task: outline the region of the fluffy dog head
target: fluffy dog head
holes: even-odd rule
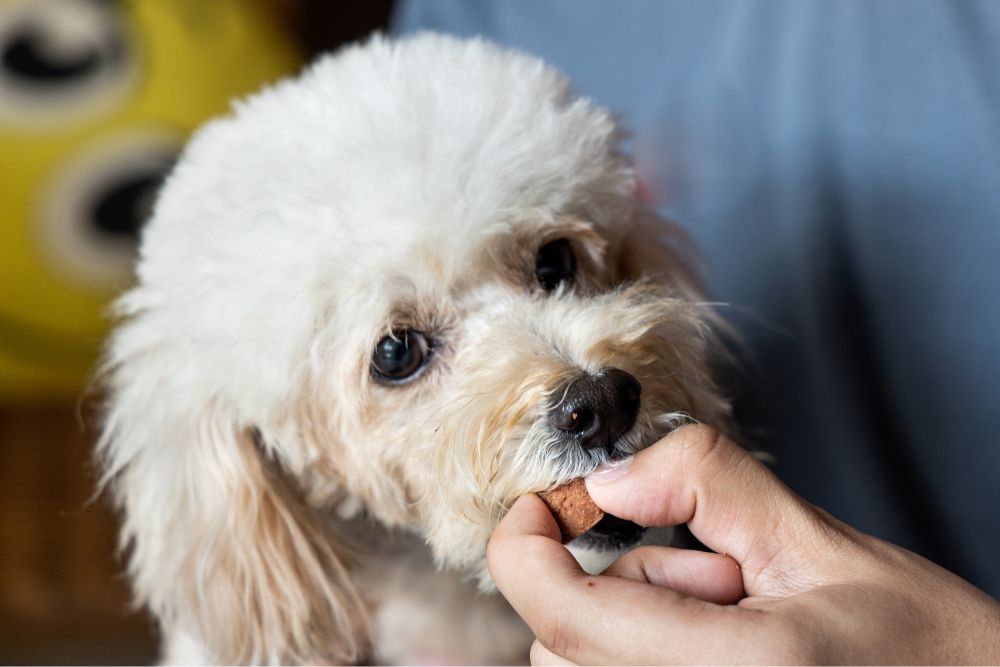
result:
[[[193,140],[159,198],[143,239],[138,286],[120,300],[122,323],[109,348],[110,405],[101,450],[123,511],[133,584],[168,632],[188,632],[223,660],[353,659],[365,638],[363,601],[351,582],[352,555],[333,508],[350,502],[377,523],[423,534],[441,563],[485,575],[485,544],[494,525],[516,497],[566,481],[652,441],[684,413],[712,424],[726,412],[707,371],[710,333],[675,232],[636,207],[634,173],[616,149],[615,127],[607,111],[572,95],[565,79],[536,59],[483,44],[426,35],[396,43],[377,39],[320,61],[303,75],[238,104],[232,116],[208,125]],[[602,414],[564,408],[576,382],[615,404],[620,389],[598,390],[607,377],[625,378],[628,414],[585,443],[583,434]]]

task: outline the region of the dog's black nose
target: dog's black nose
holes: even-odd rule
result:
[[[571,382],[560,402],[550,411],[550,418],[555,427],[567,437],[574,439],[585,449],[603,448],[610,453],[616,440],[633,426],[640,405],[641,385],[635,377],[617,368],[607,368],[595,375],[588,375]]]

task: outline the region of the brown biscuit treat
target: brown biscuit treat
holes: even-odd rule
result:
[[[562,534],[562,543],[565,544],[585,533],[600,521],[606,514],[594,504],[588,493],[583,479],[579,478],[549,491],[538,495],[551,511]]]

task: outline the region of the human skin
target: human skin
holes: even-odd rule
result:
[[[494,532],[488,548],[489,567],[496,585],[537,636],[531,652],[532,664],[794,663],[1000,664],[1000,603],[964,580],[912,552],[857,531],[796,495],[750,454],[708,427],[696,424],[679,429],[635,456],[631,463],[589,476],[586,486],[598,507],[647,527],[685,524],[713,553],[644,546],[625,554],[601,575],[587,575],[561,543],[556,522],[537,496],[527,494],[516,502]]]

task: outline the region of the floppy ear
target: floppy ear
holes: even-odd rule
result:
[[[710,349],[710,360],[713,376],[718,376],[723,368],[740,367],[744,352],[743,341],[735,327],[720,315],[706,299],[706,290],[699,272],[699,257],[696,246],[686,231],[642,202],[637,201],[629,222],[628,230],[620,244],[613,264],[619,281],[651,280],[668,287],[680,298],[696,305],[700,317],[708,326],[704,334]],[[727,402],[704,401],[705,405],[716,404],[720,409],[706,411],[701,417],[724,433],[738,440],[738,431]]]
[[[699,260],[695,246],[685,231],[674,223],[661,216],[645,204],[637,202],[632,212],[626,234],[619,245],[615,265],[619,281],[629,281],[645,278],[677,288],[688,300],[700,300],[703,290],[697,264]]]
[[[139,332],[128,331],[134,322],[120,329],[109,352],[110,401],[98,450],[107,483],[125,516],[120,545],[131,553],[128,568],[139,603],[147,604],[158,618],[165,638],[188,637],[206,652],[202,659],[227,664],[333,661],[341,664],[362,660],[367,636],[366,613],[349,575],[351,560],[346,546],[329,525],[303,503],[278,464],[270,458],[252,426],[239,420],[235,410],[221,398],[199,395],[195,373],[167,351],[134,344]]]

